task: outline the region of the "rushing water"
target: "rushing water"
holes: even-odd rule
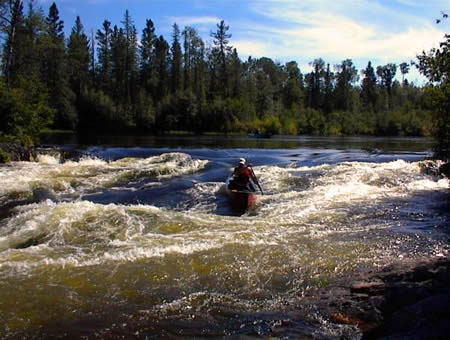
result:
[[[113,337],[121,335],[140,338],[241,335],[260,336],[359,337],[356,327],[338,325],[326,320],[314,306],[302,306],[302,296],[312,289],[329,285],[366,268],[379,267],[402,260],[447,256],[449,250],[447,201],[448,181],[425,171],[423,159],[429,155],[430,144],[427,140],[351,139],[293,139],[257,140],[244,138],[222,139],[207,137],[203,139],[133,140],[106,147],[89,147],[81,149],[83,156],[76,160],[62,162],[55,156],[41,155],[36,163],[18,162],[0,166],[0,334],[4,337]],[[222,184],[240,157],[246,157],[252,164],[264,191],[253,208],[245,213],[232,210]]]

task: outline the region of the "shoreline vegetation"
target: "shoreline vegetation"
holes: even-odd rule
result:
[[[85,31],[80,17],[76,18],[69,36],[65,36],[65,23],[60,19],[57,5],[53,3],[45,10],[32,1],[14,0],[0,3],[0,33],[3,39],[2,72],[0,78],[0,141],[16,141],[23,145],[37,144],[42,129],[73,130],[85,133],[110,133],[127,132],[162,134],[172,131],[187,131],[193,134],[203,134],[209,131],[228,134],[293,135],[347,136],[356,135],[385,136],[435,136],[440,108],[433,93],[439,80],[432,78],[429,84],[419,86],[406,80],[409,70],[413,63],[427,77],[430,55],[418,56],[419,62],[379,65],[374,65],[369,61],[364,69],[358,71],[350,58],[332,66],[320,57],[311,62],[312,72],[302,73],[296,61],[282,63],[266,57],[241,59],[233,44],[229,26],[222,19],[210,33],[211,42],[205,42],[193,27],[181,28],[174,22],[170,39],[158,34],[152,20],[147,18],[144,28],[136,28],[131,14],[126,10],[122,21],[117,25],[105,19],[89,36]]]

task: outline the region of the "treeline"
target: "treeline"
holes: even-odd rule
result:
[[[332,65],[319,58],[311,62],[311,73],[303,74],[295,60],[284,64],[265,58],[241,60],[236,49],[232,47],[229,27],[222,20],[211,33],[212,43],[206,44],[193,27],[181,28],[174,23],[170,41],[157,34],[153,21],[148,18],[138,40],[138,32],[130,13],[126,11],[122,21],[114,25],[106,19],[97,31],[85,32],[80,17],[77,18],[68,37],[64,35],[64,25],[55,2],[50,7],[47,14],[31,0],[24,4],[23,0],[0,0],[0,25],[3,41],[0,86],[0,133],[4,136],[19,136],[35,141],[44,127],[98,132],[137,131],[152,133],[163,133],[176,130],[200,133],[213,131],[227,133],[233,132],[246,133],[258,131],[263,134],[378,135],[424,135],[430,132],[430,114],[423,88],[410,84],[404,78],[409,69],[408,63],[373,66],[370,61],[365,69],[358,71],[350,58],[337,65]],[[396,73],[401,72],[402,82],[395,80]]]

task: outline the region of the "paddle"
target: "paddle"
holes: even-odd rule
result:
[[[262,195],[264,195],[264,193],[255,174],[251,165],[249,167],[251,171],[253,177],[256,184],[260,190]]]

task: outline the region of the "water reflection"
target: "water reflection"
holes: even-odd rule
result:
[[[330,137],[306,136],[273,136],[269,138],[258,138],[250,136],[240,136],[210,135],[196,136],[182,135],[160,136],[138,135],[85,135],[54,133],[56,134],[43,134],[42,139],[42,144],[63,145],[75,145],[119,147],[123,147],[188,148],[215,148],[219,149],[226,148],[236,149],[243,148],[272,149],[309,148],[358,149],[373,153],[400,151],[407,152],[416,152],[431,151],[433,144],[432,138],[414,137]]]

